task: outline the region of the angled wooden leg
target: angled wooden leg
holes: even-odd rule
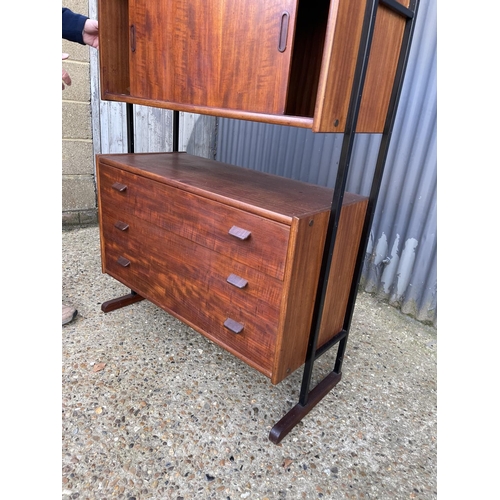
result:
[[[141,296],[135,292],[131,290],[130,294],[115,298],[105,302],[101,305],[101,310],[106,313],[129,305],[141,301],[145,298]]]
[[[274,425],[270,432],[269,439],[275,444],[279,444],[284,437],[297,425],[326,394],[341,380],[341,373],[337,373],[333,371],[320,382],[310,391],[307,403],[304,406],[299,403],[292,408],[284,417]]]

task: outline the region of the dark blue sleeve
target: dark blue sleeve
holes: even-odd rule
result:
[[[78,43],[84,45],[83,38],[83,31],[84,25],[88,17],[73,12],[67,8],[62,8],[62,38],[70,41]]]

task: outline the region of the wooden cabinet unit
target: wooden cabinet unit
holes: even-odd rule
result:
[[[367,0],[165,0],[161,2],[149,0],[99,0],[101,95],[105,99],[219,116],[310,128],[316,132],[341,132],[345,130],[349,103],[354,80]],[[357,127],[357,132],[382,132],[388,108],[406,21],[384,5],[379,5],[362,102]],[[410,0],[404,0],[401,4],[407,6]]]
[[[103,270],[138,294],[159,306],[267,376],[275,385],[304,363],[311,326],[312,315],[331,205],[332,190],[181,153],[99,154],[97,168],[102,261]],[[341,214],[326,306],[329,311],[322,323],[319,345],[324,344],[342,329],[367,203],[366,198],[346,192]]]
[[[97,155],[97,181],[103,270],[132,290],[130,294],[107,301],[101,307],[105,313],[147,298],[277,383],[304,364],[299,401],[272,429],[268,438],[276,444],[340,381],[356,294],[395,119],[420,0],[98,0],[100,85],[102,99],[127,103],[127,130],[133,138],[132,104],[175,110],[172,129],[174,149],[178,149],[179,111],[307,128],[314,132],[343,133],[334,190],[176,152],[134,154],[133,139],[128,142],[129,154]],[[344,192],[356,133],[380,133],[382,137],[368,198]],[[316,358],[337,345],[334,369],[311,389],[312,372]]]

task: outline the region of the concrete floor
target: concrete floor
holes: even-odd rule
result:
[[[417,322],[363,292],[358,296],[341,382],[277,446],[268,440],[269,430],[298,400],[301,369],[274,387],[268,379],[146,300],[104,315],[100,308],[101,303],[130,291],[112,278],[101,273],[98,227],[62,231],[62,301],[76,306],[79,312],[76,320],[62,328],[63,351],[62,398],[62,499],[250,499],[433,499],[437,497],[437,462],[436,329]],[[316,365],[315,378],[331,368],[334,352],[324,355]]]

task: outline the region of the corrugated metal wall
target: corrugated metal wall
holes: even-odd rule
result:
[[[366,291],[371,292],[419,320],[437,325],[437,253],[436,212],[437,161],[436,156],[437,125],[436,56],[436,0],[421,0],[410,57],[379,199],[371,232],[361,284]],[[340,154],[342,136],[338,134],[313,134],[309,130],[227,119],[219,119],[216,159],[229,163],[321,185],[333,187]],[[368,195],[381,135],[358,135],[355,144],[347,187],[348,191]]]

